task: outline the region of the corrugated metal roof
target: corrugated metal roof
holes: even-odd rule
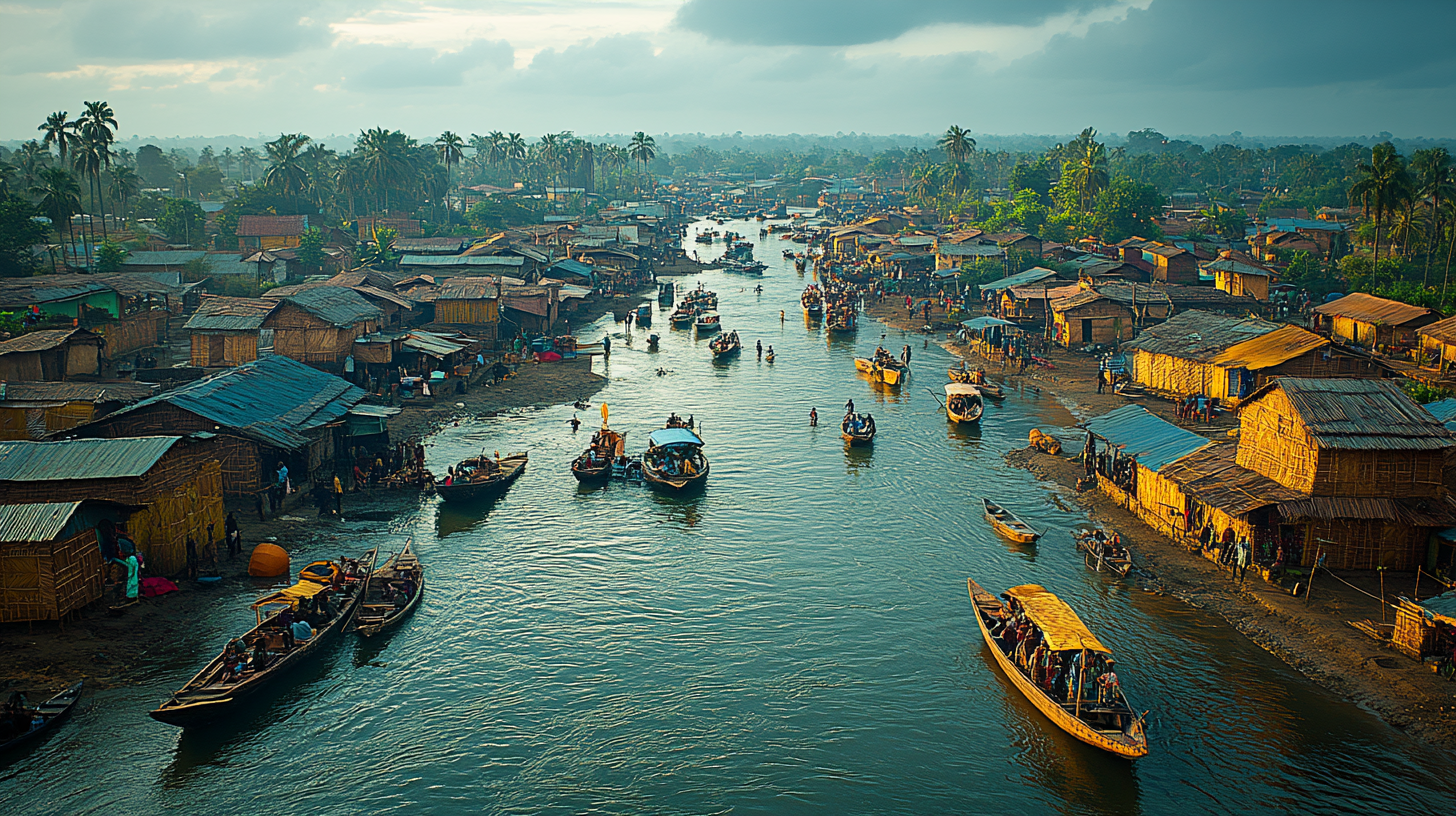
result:
[[[1449,429],[1453,420],[1456,420],[1456,398],[1449,398],[1433,403],[1426,404],[1424,408],[1436,418],[1440,422],[1447,425]]]
[[[144,475],[181,437],[175,436],[148,436],[111,439],[82,439],[52,442],[14,441],[0,442],[0,481],[30,482],[87,479],[130,478]]]
[[[254,331],[261,328],[266,319],[279,304],[278,299],[208,296],[203,298],[197,310],[183,327],[190,331]]]
[[[436,294],[435,300],[471,300],[494,299],[498,296],[501,287],[496,279],[487,277],[463,277],[449,279],[440,285]]]
[[[1136,457],[1139,464],[1155,472],[1161,471],[1164,466],[1213,443],[1207,438],[1163,420],[1137,405],[1129,405],[1085,422],[1081,426],[1120,449],[1123,455]]]
[[[1191,310],[1176,315],[1163,323],[1146,329],[1133,341],[1123,347],[1200,362],[1210,362],[1227,348],[1276,331],[1280,325],[1256,318],[1241,319],[1197,310]]]
[[[1044,268],[1036,267],[980,286],[981,290],[1000,291],[1014,287],[1033,284],[1055,277],[1057,272]]]
[[[1257,370],[1273,367],[1313,350],[1329,345],[1329,340],[1305,329],[1292,325],[1284,325],[1272,332],[1230,347],[1213,358],[1213,364],[1227,368],[1242,368]]]
[[[1304,230],[1343,232],[1347,229],[1346,225],[1340,222],[1298,218],[1269,218],[1266,222],[1271,229],[1289,232]]]
[[[364,398],[365,392],[344,380],[280,355],[273,355],[181,386],[110,415],[107,419],[160,404],[170,404],[213,421],[242,435],[275,447],[292,450],[306,446],[310,440],[302,433],[342,418],[350,408]]]
[[[1325,304],[1315,307],[1313,311],[1322,315],[1346,317],[1358,321],[1385,325],[1398,326],[1417,320],[1426,319],[1433,323],[1439,318],[1439,313],[1431,309],[1411,305],[1363,293],[1354,293]]]
[[[351,288],[324,285],[309,287],[282,297],[285,301],[293,304],[337,327],[350,327],[365,321],[382,319],[384,313]]]
[[[965,243],[946,244],[942,243],[935,248],[936,254],[951,257],[1000,257],[1005,255],[1005,250],[999,246],[987,244]]]
[[[524,264],[525,258],[519,255],[459,256],[439,256],[405,255],[400,260],[400,265],[406,267],[458,267],[481,266],[507,266],[518,267]]]
[[[64,274],[60,275],[45,275],[22,278],[0,279],[0,306],[12,306],[61,301],[111,289],[97,278],[89,275]]]
[[[207,254],[203,251],[187,250],[171,250],[167,251],[132,251],[123,262],[123,266],[180,266],[203,257]]]
[[[60,347],[70,341],[73,337],[82,342],[92,342],[99,345],[102,341],[100,336],[86,329],[74,328],[66,329],[34,331],[4,342],[0,342],[0,356],[8,354],[44,351]]]
[[[1321,448],[1351,450],[1438,450],[1456,445],[1451,433],[1432,415],[1403,392],[1392,380],[1331,378],[1327,379],[1282,377],[1253,393],[1246,403],[1251,404],[1276,388],[1282,389],[1310,435]]]
[[[1219,271],[1247,275],[1253,275],[1265,277],[1272,277],[1274,273],[1270,270],[1227,259],[1219,259],[1207,263],[1202,266],[1206,270]]]
[[[56,538],[69,522],[81,503],[71,502],[0,505],[0,542],[15,543],[46,542]]]
[[[71,382],[0,382],[0,404],[11,405],[18,403],[61,403],[73,401],[132,403],[151,396],[158,386],[153,384],[129,382],[99,383]]]

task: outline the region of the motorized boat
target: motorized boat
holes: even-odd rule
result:
[[[684,427],[667,427],[653,432],[649,437],[649,446],[642,459],[643,477],[647,484],[656,489],[681,492],[686,489],[704,484],[709,474],[710,466],[702,451],[704,442],[694,431]]]
[[[714,332],[718,331],[721,327],[720,317],[716,311],[709,310],[700,312],[696,318],[694,324],[699,334]]]
[[[944,386],[946,398],[944,406],[948,419],[955,422],[978,422],[984,411],[984,405],[981,394],[977,386],[961,383],[949,383]]]
[[[876,434],[876,426],[872,415],[865,413],[849,413],[843,419],[841,425],[842,438],[851,446],[858,447],[872,445]]]
[[[446,502],[466,502],[480,500],[500,495],[524,472],[528,461],[527,453],[513,453],[503,458],[483,455],[464,460],[454,467],[452,473],[442,482],[436,482],[436,490]]]
[[[297,583],[264,596],[252,604],[257,624],[229,646],[149,715],[159,721],[181,727],[202,725],[237,709],[240,704],[288,677],[296,676],[299,666],[313,656],[325,651],[338,634],[349,626],[372,576],[377,549],[371,549],[357,560],[313,562],[300,571]],[[312,619],[313,635],[300,643],[280,616],[286,611],[292,619]]]
[[[689,305],[685,303],[677,308],[669,317],[671,325],[675,328],[687,328],[693,323],[696,317],[696,310]]]
[[[23,719],[17,717],[16,722],[0,723],[0,751],[0,757],[10,751],[35,742],[45,734],[58,728],[72,711],[80,698],[85,681],[78,681],[66,689],[35,706],[24,706]]]
[[[714,338],[710,343],[709,347],[715,359],[723,359],[740,353],[742,348],[741,342],[737,331],[732,331]]]
[[[1023,695],[1055,725],[1083,743],[1131,760],[1149,754],[1145,712],[1139,715],[1131,707],[1119,683],[1105,681],[1112,664],[1112,652],[1091,633],[1069,605],[1038,584],[1012,587],[1002,594],[1008,601],[1004,604],[972,579],[968,579],[968,591],[982,636],[1001,671]],[[1043,654],[1050,653],[1051,666],[1027,658],[1017,642],[1001,636],[1004,627],[1019,613],[1039,632],[1039,648]]]
[[[625,438],[623,434],[611,430],[604,425],[601,429],[595,432],[588,448],[571,463],[571,470],[574,477],[580,482],[598,482],[607,480],[611,475],[613,463],[625,453]]]
[[[1018,543],[1029,544],[1035,543],[1042,535],[1009,510],[990,500],[983,498],[984,513],[993,528],[1002,535]]]
[[[396,627],[413,613],[419,604],[425,588],[425,577],[422,565],[412,548],[412,542],[407,542],[402,550],[390,558],[372,576],[354,619],[354,631],[364,637],[370,637]]]
[[[673,305],[675,298],[675,284],[670,281],[659,284],[658,303],[663,306],[669,306]]]
[[[1121,577],[1126,577],[1133,567],[1129,549],[1122,543],[1120,535],[1110,534],[1100,529],[1084,529],[1073,534],[1074,545],[1084,553],[1084,562],[1088,568],[1097,571],[1110,571]]]

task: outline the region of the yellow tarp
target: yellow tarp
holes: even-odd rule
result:
[[[1039,585],[1023,585],[1006,590],[1006,594],[1020,602],[1025,613],[1043,632],[1048,647],[1054,651],[1077,650],[1085,649],[1106,654],[1112,654],[1085,626],[1077,615],[1067,604]]]
[[[1287,325],[1267,334],[1229,347],[1211,361],[1214,365],[1226,368],[1240,367],[1255,370],[1273,367],[1313,350],[1329,344],[1329,340],[1297,326]]]
[[[330,588],[329,584],[323,584],[305,580],[292,586],[262,598],[255,602],[252,606],[256,608],[266,605],[285,603],[292,603],[298,600],[312,597],[320,592]]]

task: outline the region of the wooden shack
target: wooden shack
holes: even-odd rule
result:
[[[263,328],[267,319],[280,305],[278,299],[204,296],[197,310],[183,328],[190,334],[191,350],[191,365],[198,367],[235,366],[256,360],[264,348],[271,351],[273,343],[273,330]]]
[[[145,556],[149,569],[160,574],[175,575],[186,567],[186,541],[190,537],[197,543],[200,554],[210,558],[214,543],[221,540],[224,516],[222,474],[211,445],[203,440],[191,440],[176,436],[147,436],[117,439],[84,439],[50,442],[14,441],[0,443],[0,493],[11,504],[58,502],[104,502],[116,508],[117,522],[124,526]]]
[[[244,215],[239,217],[236,232],[240,250],[270,250],[296,247],[300,245],[303,232],[309,228],[308,215]]]
[[[79,501],[0,505],[0,623],[63,620],[72,613],[100,599],[104,593],[103,565],[95,529],[78,524]]]
[[[102,353],[105,342],[101,335],[83,328],[71,328],[34,331],[0,343],[0,380],[49,381],[66,381],[75,376],[97,376],[100,372]]]
[[[1392,646],[1408,656],[1420,661],[1432,655],[1448,655],[1456,644],[1456,618],[1430,609],[1405,597],[1400,597],[1397,602],[1396,621],[1392,636]]]
[[[1055,339],[1058,344],[1068,348],[1092,344],[1110,343],[1132,339],[1134,332],[1134,314],[1131,309],[1109,296],[1094,289],[1086,289],[1071,297],[1052,301],[1051,306],[1054,324]]]
[[[434,324],[467,326],[495,336],[494,331],[500,320],[500,297],[502,285],[497,279],[488,277],[458,277],[443,280],[434,299]]]
[[[1270,284],[1274,278],[1273,270],[1253,263],[1251,259],[1244,261],[1226,255],[1204,265],[1204,270],[1213,273],[1215,288],[1235,296],[1248,296],[1260,301],[1269,301]]]
[[[0,382],[0,440],[37,440],[101,417],[151,396],[157,390],[154,384],[129,382],[86,383],[82,382]]]
[[[379,330],[382,312],[350,288],[317,285],[278,298],[283,302],[263,321],[263,328],[273,331],[273,353],[331,371],[341,371],[346,358],[353,354],[354,339]]]
[[[1179,247],[1153,243],[1148,243],[1142,250],[1144,260],[1152,265],[1151,279],[1164,283],[1197,285],[1199,281],[1197,259],[1193,253]]]
[[[1441,320],[1440,314],[1434,310],[1362,293],[1354,293],[1314,308],[1314,312],[1318,317],[1318,329],[1328,333],[1337,342],[1380,351],[1397,351],[1416,348],[1420,341],[1416,331]]]

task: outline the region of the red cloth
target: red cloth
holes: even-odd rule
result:
[[[538,360],[542,362],[549,362],[560,361],[563,357],[559,354],[552,351],[549,351],[538,354]]]
[[[162,577],[148,577],[140,580],[140,594],[144,597],[154,597],[172,592],[179,591],[179,587],[169,580]]]

